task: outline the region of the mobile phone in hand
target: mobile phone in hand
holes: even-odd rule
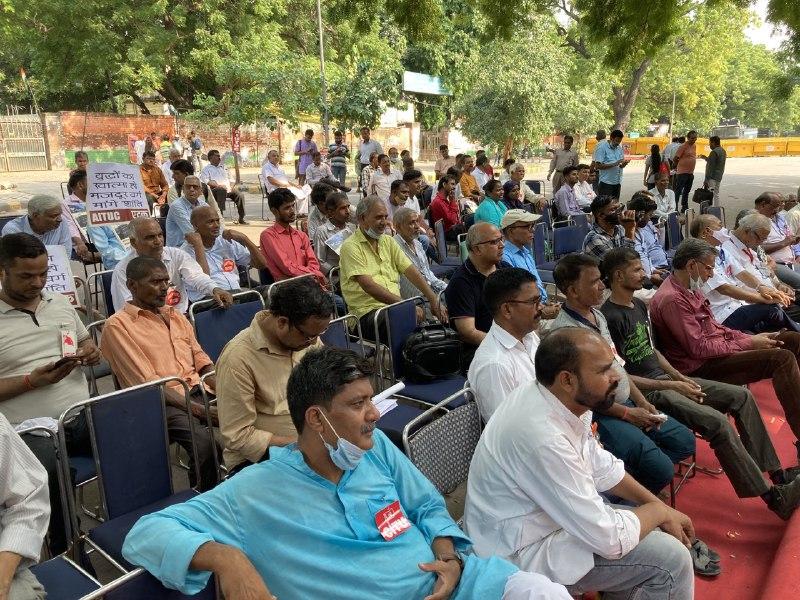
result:
[[[71,356],[69,357],[64,357],[59,360],[54,364],[53,369],[58,369],[65,365],[69,363],[78,361],[78,357]]]

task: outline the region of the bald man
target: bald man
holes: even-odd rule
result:
[[[222,308],[232,305],[232,297],[230,293],[220,288],[203,270],[198,262],[184,251],[178,248],[164,246],[164,238],[160,225],[155,219],[148,217],[141,217],[130,221],[130,234],[131,250],[127,256],[116,265],[112,277],[112,289],[113,307],[107,307],[109,314],[121,310],[125,303],[131,299],[131,293],[126,284],[126,269],[129,262],[136,256],[149,256],[163,261],[170,276],[170,287],[166,302],[168,306],[174,307],[183,314],[188,310],[189,303],[187,285],[199,290],[205,295],[212,296]],[[195,233],[191,237],[195,250],[198,254],[205,251],[200,236]]]

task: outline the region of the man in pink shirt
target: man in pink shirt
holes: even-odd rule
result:
[[[688,207],[688,196],[693,184],[697,156],[696,149],[697,132],[693,130],[687,133],[687,140],[677,149],[675,157],[676,172],[675,185],[675,192],[676,200],[680,199],[681,205],[681,212],[685,212]]]
[[[261,249],[269,272],[276,281],[309,274],[313,275],[323,288],[329,289],[328,280],[322,272],[308,235],[291,225],[296,220],[295,195],[288,188],[277,188],[268,195],[268,205],[275,218],[275,224],[262,232],[260,238]],[[345,306],[339,296],[334,295],[334,300],[337,306],[337,312]]]
[[[662,284],[650,302],[650,317],[659,348],[670,363],[684,375],[742,385],[765,379],[772,379],[774,390],[785,412],[786,419],[796,438],[800,438],[800,399],[796,396],[800,385],[800,333],[786,331],[751,335],[725,327],[715,320],[708,301],[699,289],[713,275],[717,250],[705,241],[689,237],[679,245],[672,261],[673,273]]]
[[[461,221],[459,204],[455,196],[454,192],[456,185],[456,178],[449,174],[441,178],[438,184],[438,190],[431,203],[430,208],[430,216],[431,224],[435,226],[436,222],[441,219],[443,223],[446,239],[450,241],[455,241],[458,235],[466,231]]]

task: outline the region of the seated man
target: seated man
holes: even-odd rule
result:
[[[401,301],[399,279],[403,275],[420,291],[430,304],[430,311],[441,320],[446,320],[446,311],[439,307],[437,295],[392,237],[384,234],[388,220],[388,211],[384,202],[378,196],[370,195],[359,202],[356,212],[359,228],[346,239],[340,250],[341,280],[342,292],[350,312],[360,319],[363,336],[375,341],[374,312],[386,306]],[[422,321],[425,316],[424,310],[417,306],[417,320]],[[385,332],[381,332],[381,339],[386,340]]]
[[[539,572],[564,585],[573,596],[592,591],[606,591],[605,598],[626,598],[692,600],[694,575],[688,546],[694,541],[693,525],[687,516],[667,506],[625,472],[624,465],[603,447],[590,430],[591,411],[612,407],[620,375],[611,366],[617,362],[609,345],[593,330],[570,327],[545,335],[535,355],[536,380],[517,389],[499,406],[483,432],[470,465],[464,520],[466,532],[473,537],[478,555],[498,554],[508,557],[522,569]],[[630,501],[633,507],[618,507],[603,502],[602,492]]]
[[[394,212],[393,225],[395,232],[394,239],[434,292],[438,294],[446,288],[447,283],[436,276],[431,269],[429,262],[419,238],[421,233],[419,212],[407,207],[400,207]],[[411,283],[405,276],[401,276],[400,283],[400,295],[404,299],[421,296],[422,292]]]
[[[307,166],[304,174],[305,176],[305,183],[313,187],[317,183],[323,180],[335,180],[330,166],[322,161],[322,154],[318,151],[313,151],[311,154],[311,158],[312,162]]]
[[[540,213],[546,208],[547,204],[546,200],[542,195],[534,193],[530,188],[525,180],[525,168],[523,164],[519,162],[515,162],[509,168],[510,180],[514,182],[519,186],[520,196],[520,200],[525,203],[532,205],[535,210]]]
[[[602,262],[603,275],[611,288],[611,296],[601,307],[618,354],[625,362],[625,368],[636,385],[657,408],[672,416],[707,440],[740,498],[761,497],[769,508],[787,520],[800,502],[800,479],[791,479],[798,469],[783,471],[754,399],[747,388],[698,378],[690,378],[678,372],[652,344],[647,306],[632,294],[642,286],[643,270],[639,256],[627,247],[608,251]],[[728,414],[734,417],[741,439],[728,420]],[[775,485],[769,485],[762,476],[766,471]]]
[[[553,197],[553,203],[556,210],[556,221],[567,220],[570,216],[581,215],[585,214],[584,208],[579,203],[573,187],[577,183],[578,169],[574,166],[566,166],[563,171],[563,183]]]
[[[771,378],[775,393],[785,412],[787,422],[796,438],[800,438],[800,401],[796,393],[800,386],[800,333],[791,331],[750,335],[722,326],[715,318],[707,300],[699,291],[707,280],[713,276],[717,250],[706,242],[695,238],[687,238],[678,246],[672,262],[673,272],[660,287],[651,301],[650,316],[661,352],[673,367],[684,375],[742,385]]]
[[[45,246],[54,245],[61,245],[66,250],[66,256],[70,259],[73,248],[73,243],[68,222],[62,218],[62,208],[61,201],[51,196],[37,195],[28,200],[27,214],[13,219],[6,223],[1,232],[3,236],[14,233],[25,233],[33,236],[42,242]]]
[[[793,270],[792,265],[800,261],[800,235],[795,234],[790,228],[783,213],[784,209],[784,199],[781,194],[774,192],[764,192],[757,197],[754,202],[756,211],[770,219],[771,223],[770,233],[761,245],[766,253],[775,261],[775,272],[780,280],[796,289],[800,287],[800,275]]]
[[[213,572],[226,598],[324,598],[328,600],[359,598],[492,600],[570,600],[565,590],[537,574],[521,572],[501,558],[480,559],[469,553],[470,543],[449,515],[441,495],[376,426],[379,414],[372,403],[371,365],[351,351],[323,348],[307,353],[292,372],[286,391],[290,415],[298,433],[298,442],[272,450],[269,460],[247,469],[206,495],[141,518],[127,536],[122,552],[127,560],[148,570],[167,585],[190,595],[204,588]]]
[[[280,166],[280,158],[277,150],[270,150],[267,155],[267,160],[263,162],[261,174],[264,180],[267,193],[270,193],[278,188],[290,188],[301,189],[295,184],[289,182],[289,177]]]
[[[211,149],[207,154],[209,162],[202,170],[200,174],[200,180],[208,185],[220,210],[221,216],[224,212],[226,199],[230,199],[236,206],[238,213],[238,223],[246,226],[245,215],[244,195],[239,191],[234,189],[230,181],[226,167],[221,162],[221,158],[218,150]]]
[[[669,188],[669,184],[670,178],[668,173],[658,173],[656,176],[656,184],[654,188],[649,191],[657,206],[654,215],[660,219],[666,219],[669,214],[676,211],[676,201],[674,191]]]
[[[100,354],[76,311],[65,296],[45,290],[48,270],[47,250],[40,240],[26,233],[12,233],[0,237],[0,412],[14,425],[39,417],[58,419],[67,408],[89,397],[87,384],[81,366],[98,364]],[[46,437],[25,433],[23,439],[47,471],[51,508],[49,546],[52,556],[67,550],[56,456],[52,441]],[[91,445],[85,419],[82,412],[78,417],[65,423],[67,449],[70,455],[91,455]],[[65,337],[77,342],[77,351],[73,357],[66,356],[70,348]]]
[[[579,205],[583,209],[590,209],[591,203],[597,195],[589,182],[590,166],[585,164],[579,164],[577,167],[577,181],[573,187],[576,199]]]
[[[628,209],[635,212],[636,222],[636,227],[634,235],[634,249],[640,256],[648,284],[657,287],[669,273],[667,257],[656,226],[651,222],[657,208],[656,201],[646,192],[636,192],[628,203]]]
[[[140,173],[144,187],[145,195],[151,210],[152,211],[154,205],[162,205],[166,203],[169,186],[163,173],[156,162],[155,153],[153,150],[145,150],[142,156],[142,163],[140,166]]]
[[[183,190],[183,183],[186,177],[196,175],[191,161],[183,159],[179,159],[170,165],[173,180],[174,184],[170,186],[167,197],[167,202],[170,206],[177,198],[181,197]],[[219,209],[213,196],[210,192],[210,189],[206,183],[201,182],[203,199],[219,213]]]
[[[618,247],[635,247],[636,220],[634,210],[623,210],[618,199],[611,196],[598,196],[592,201],[591,209],[594,219],[594,223],[584,239],[582,251],[600,258],[610,249]]]
[[[320,212],[327,217],[317,228],[313,240],[315,254],[318,259],[322,272],[329,278],[331,270],[339,266],[339,252],[344,240],[355,232],[357,226],[351,221],[351,207],[349,199],[344,192],[332,192],[327,195]],[[338,277],[336,281],[331,281],[334,285],[338,284]]]
[[[181,247],[187,240],[187,236],[193,233],[194,229],[191,223],[191,213],[196,207],[209,206],[202,197],[202,190],[200,178],[193,176],[188,176],[183,180],[182,195],[171,204],[166,219],[166,245],[170,247]]]
[[[290,418],[286,397],[286,386],[291,370],[310,348],[322,345],[317,337],[328,328],[334,308],[330,296],[308,277],[276,286],[273,292],[269,309],[259,312],[248,327],[235,336],[225,347],[218,360],[217,367],[219,421],[224,449],[224,460],[230,474],[269,457],[271,447],[284,446],[297,440],[297,433]]]
[[[514,389],[535,379],[534,357],[540,341],[536,332],[542,315],[542,302],[537,280],[528,270],[512,267],[497,270],[486,279],[483,292],[484,301],[493,315],[492,326],[476,351],[468,371],[469,384],[473,391],[483,420],[487,423],[495,411]]]
[[[127,250],[113,228],[109,226],[97,225],[89,225],[86,229],[89,240],[94,245],[102,263],[104,269],[113,269],[116,265],[126,255]],[[81,210],[85,211],[85,204],[87,192],[87,174],[85,170],[77,169],[72,171],[69,181],[71,185],[72,191],[70,196],[71,206],[80,206]],[[77,222],[73,222],[75,228],[72,232],[74,243],[76,235],[80,236],[80,232],[77,226]]]
[[[309,197],[310,203],[310,208],[307,220],[307,234],[309,239],[313,241],[315,237],[317,229],[325,223],[327,219],[325,208],[325,202],[328,195],[334,192],[335,188],[324,182],[319,182],[313,185],[311,193]]]
[[[496,271],[503,258],[504,240],[498,228],[486,222],[473,224],[467,233],[466,242],[468,257],[456,270],[452,276],[445,291],[446,302],[452,325],[457,332],[463,344],[462,363],[462,370],[465,374],[477,348],[484,339],[492,324],[492,315],[483,298],[483,288],[487,277]]]
[[[593,419],[597,424],[597,431],[604,447],[624,462],[627,470],[635,479],[654,494],[658,494],[673,478],[675,464],[695,453],[695,436],[689,429],[671,417],[662,423],[657,416],[660,411],[645,398],[623,368],[623,360],[615,353],[614,369],[619,377],[614,403],[606,409],[593,412]],[[604,288],[597,259],[588,254],[572,254],[564,257],[556,265],[553,275],[559,289],[567,298],[551,327],[552,331],[564,327],[583,327],[599,333],[613,351],[615,347],[606,320],[599,308],[603,300]]]
[[[219,288],[234,293],[241,291],[241,282],[238,267],[260,269],[266,266],[261,250],[242,232],[230,229],[221,230],[220,217],[209,205],[199,206],[192,211],[191,220],[195,233],[187,236],[191,241],[184,242],[181,249],[195,259],[206,274],[210,276]],[[187,285],[188,298],[192,303],[206,298],[205,293]],[[197,240],[195,236],[199,236],[203,251],[197,252]]]
[[[35,456],[20,438],[6,419],[0,413],[0,470],[2,482],[0,486],[0,563],[0,598],[11,600],[39,600],[47,596],[44,589],[29,568],[38,562],[48,526],[50,511],[48,495],[47,473]]]
[[[727,252],[721,249],[717,254],[713,276],[703,283],[702,292],[709,301],[715,319],[725,327],[755,333],[785,329],[800,331],[800,326],[786,314],[779,302],[789,304],[789,299],[785,295],[771,287],[763,285],[761,281],[746,270],[740,262],[736,254]],[[701,239],[713,247],[717,247],[730,240],[730,235],[715,216],[708,214],[696,216],[690,225],[690,233],[693,237]]]
[[[231,294],[222,289],[204,272],[196,260],[179,248],[164,247],[163,233],[159,224],[154,218],[141,217],[132,220],[129,225],[131,250],[125,258],[116,265],[112,277],[111,291],[114,307],[108,307],[109,313],[121,310],[125,303],[132,298],[130,290],[127,285],[126,269],[129,262],[137,256],[147,256],[160,260],[165,264],[169,274],[170,288],[166,300],[167,305],[174,307],[181,313],[187,312],[189,301],[187,287],[199,290],[204,296],[211,295],[221,307],[228,307],[232,302]],[[199,255],[204,249],[199,238],[192,238],[195,253]]]
[[[214,369],[214,363],[202,349],[187,318],[173,307],[166,304],[170,281],[166,266],[160,260],[147,256],[137,256],[126,265],[127,286],[131,293],[131,299],[105,322],[102,333],[101,350],[122,387],[129,387],[171,376],[178,376],[189,385],[192,415],[188,415],[184,389],[178,382],[171,382],[164,387],[165,411],[170,442],[180,444],[189,454],[189,485],[204,491],[212,488],[219,481],[213,453],[219,449],[208,431],[197,419],[205,417],[200,387],[200,377]],[[217,385],[211,375],[205,381],[208,391],[212,393]],[[200,463],[195,466],[193,444]]]
[[[530,272],[536,280],[541,298],[543,311],[542,318],[551,319],[555,317],[559,310],[559,305],[549,301],[547,292],[542,282],[538,272],[533,254],[530,249],[534,236],[535,224],[542,216],[518,209],[513,209],[506,212],[501,221],[501,229],[504,235],[503,266],[511,266],[524,269]]]
[[[402,174],[397,170],[393,169],[388,155],[384,154],[379,154],[377,158],[378,164],[378,168],[373,171],[371,175],[366,189],[368,195],[375,194],[388,206],[391,189],[391,182],[402,179]]]
[[[459,203],[455,196],[456,178],[449,174],[439,180],[437,192],[433,198],[429,210],[429,221],[435,226],[436,222],[442,220],[446,240],[451,241],[456,241],[458,235],[464,232],[464,226],[461,220]]]
[[[462,196],[478,204],[483,194],[482,187],[472,174],[475,167],[474,158],[469,155],[465,155],[464,158],[462,173],[459,182]]]

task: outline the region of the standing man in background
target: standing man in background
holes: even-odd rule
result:
[[[358,178],[360,183],[362,169],[370,164],[370,158],[372,153],[376,153],[378,156],[384,153],[381,144],[375,140],[371,140],[371,135],[370,128],[365,126],[361,130],[361,141],[359,147],[356,164],[358,171]]]
[[[328,157],[332,173],[342,186],[346,185],[347,164],[350,157],[348,147],[343,141],[344,134],[341,130],[337,130],[334,134],[334,143],[329,145]]]
[[[715,207],[719,206],[719,189],[724,171],[727,156],[726,152],[721,146],[721,142],[719,136],[710,136],[709,141],[710,151],[709,155],[700,155],[700,158],[706,161],[704,187],[713,192],[713,198],[712,202]]]
[[[577,152],[571,149],[574,139],[572,135],[564,135],[563,149],[552,149],[553,154],[548,171],[547,180],[550,181],[552,175],[552,190],[554,195],[563,184],[564,179],[563,174],[564,169],[568,167],[577,167],[579,163]]]
[[[687,133],[686,141],[677,149],[675,156],[675,163],[676,175],[674,189],[676,198],[680,203],[680,209],[684,214],[688,208],[688,197],[692,187],[694,179],[694,172],[697,158],[696,149],[697,132],[693,130]]]
[[[601,142],[595,150],[594,159],[596,167],[599,171],[598,184],[598,196],[608,195],[618,200],[620,196],[622,171],[630,161],[625,159],[621,143],[624,133],[620,130],[611,131],[609,142]]]
[[[306,177],[306,170],[312,162],[312,154],[318,151],[317,145],[313,140],[314,133],[312,129],[307,129],[304,134],[304,138],[296,142],[294,149],[294,155],[299,158],[297,165],[297,177],[300,187],[304,185]]]
[[[446,144],[442,144],[439,148],[441,156],[435,163],[434,167],[436,179],[438,181],[446,174],[448,169],[455,166],[455,158],[450,156],[448,147]]]
[[[597,167],[597,155],[602,145],[607,144],[605,140],[606,134],[604,130],[598,130],[596,134],[596,144],[592,156],[592,160],[590,164],[590,178],[593,182],[591,184],[596,195],[598,193],[599,179],[599,173]]]

